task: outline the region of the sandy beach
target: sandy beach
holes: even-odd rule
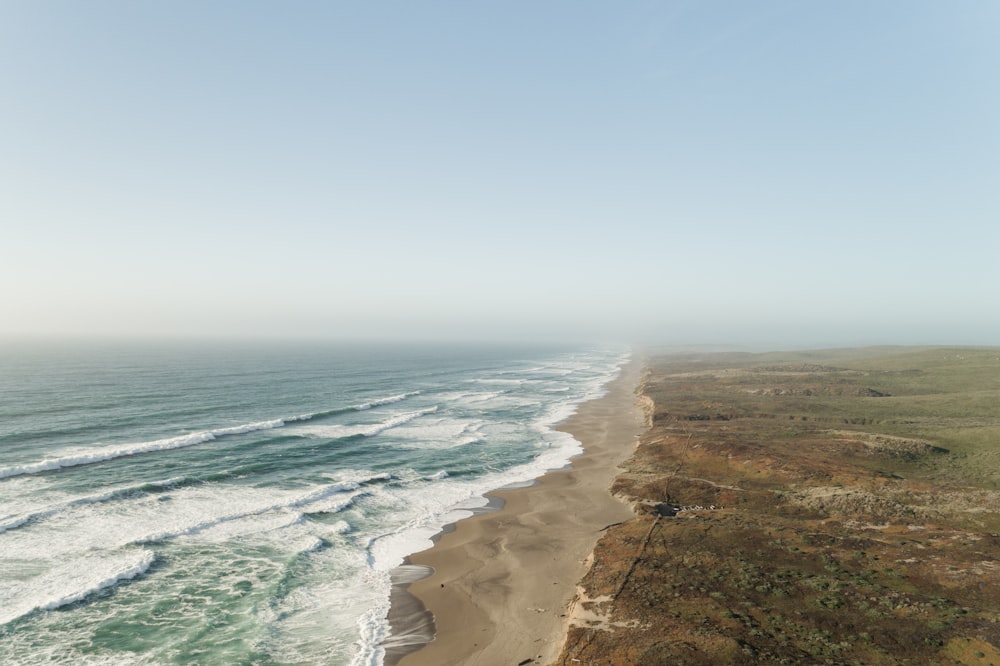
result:
[[[625,504],[611,496],[608,490],[620,463],[631,454],[645,423],[634,393],[642,372],[642,362],[633,360],[611,384],[605,397],[582,404],[577,413],[558,427],[582,442],[585,452],[573,460],[570,468],[545,474],[531,487],[496,491],[489,496],[503,502],[502,509],[466,518],[441,535],[434,547],[410,557],[410,564],[433,568],[433,574],[410,584],[409,592],[433,614],[436,638],[398,661],[401,666],[441,666],[449,664],[510,665],[523,663],[550,664],[557,656],[566,632],[566,614],[591,553],[605,526],[627,519],[634,515]],[[406,603],[395,595],[393,605]],[[386,663],[398,660],[394,654]]]

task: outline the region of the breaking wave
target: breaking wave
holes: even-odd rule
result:
[[[0,625],[6,624],[35,611],[52,610],[81,601],[93,594],[144,574],[156,560],[155,554],[147,549],[138,553],[116,558],[92,556],[68,562],[49,573],[40,581],[32,581],[32,592],[15,588],[0,612]]]
[[[213,441],[222,437],[284,427],[288,423],[306,421],[321,417],[356,411],[363,411],[376,407],[399,402],[420,393],[418,390],[377,399],[348,408],[342,408],[285,418],[212,429],[144,442],[114,446],[96,447],[34,462],[0,468],[0,479],[47,472],[73,467],[103,462],[129,456],[189,447]],[[437,409],[437,408],[402,415],[373,426],[360,426],[356,434],[371,436],[411,419]]]
[[[132,541],[133,544],[147,544],[165,541],[184,536],[191,536],[223,524],[255,516],[276,512],[291,510],[300,510],[310,513],[320,513],[333,514],[338,513],[351,506],[358,498],[368,495],[371,491],[363,488],[366,482],[384,480],[387,475],[376,475],[364,481],[358,482],[353,481],[335,483],[280,501],[244,508],[240,510],[213,516],[187,524],[175,525],[161,531],[148,534]]]
[[[360,404],[352,408],[356,411],[362,411],[370,409],[374,407],[381,406],[398,402],[410,397],[421,394],[419,390],[378,399],[365,403]]]
[[[296,428],[296,434],[301,434],[306,436],[333,439],[343,439],[357,437],[371,437],[410,422],[422,416],[438,411],[437,405],[428,408],[396,415],[378,423],[351,425],[323,425],[303,426]]]
[[[184,435],[133,444],[103,447],[42,460],[37,462],[0,468],[0,478],[6,478],[58,470],[63,468],[87,465],[139,454],[184,448],[211,441],[224,436],[242,434],[285,426],[285,421],[279,419],[197,432]]]

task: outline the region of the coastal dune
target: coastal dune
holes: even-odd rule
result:
[[[499,510],[481,513],[454,524],[453,529],[442,534],[434,546],[409,558],[410,564],[432,568],[433,574],[410,584],[408,591],[433,615],[436,638],[419,649],[402,656],[389,652],[385,662],[407,666],[549,664],[557,657],[566,633],[568,609],[574,598],[577,584],[586,572],[588,559],[605,526],[632,518],[631,510],[608,492],[619,466],[631,453],[645,425],[635,394],[643,364],[633,359],[609,385],[607,395],[581,405],[576,414],[558,427],[581,442],[585,451],[566,469],[547,473],[530,487],[490,492],[491,502],[503,504]],[[405,604],[397,594],[393,599],[394,609]]]

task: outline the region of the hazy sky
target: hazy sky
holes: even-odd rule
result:
[[[857,344],[886,342],[1000,344],[1000,3],[986,0],[549,2],[179,2],[0,0],[0,337],[65,335],[612,338],[667,343]]]

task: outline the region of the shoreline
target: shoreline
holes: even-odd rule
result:
[[[475,661],[478,665],[549,664],[557,657],[565,639],[569,612],[578,584],[586,572],[591,553],[606,526],[634,516],[628,506],[608,492],[620,465],[633,451],[641,433],[645,430],[645,419],[635,395],[644,367],[642,359],[632,358],[608,385],[605,396],[582,403],[575,413],[555,428],[570,434],[582,444],[583,452],[572,459],[566,468],[548,472],[526,487],[491,491],[486,496],[496,509],[478,513],[453,524],[440,533],[431,548],[409,556],[395,574],[389,617],[391,632],[383,643],[386,666],[440,666]]]

